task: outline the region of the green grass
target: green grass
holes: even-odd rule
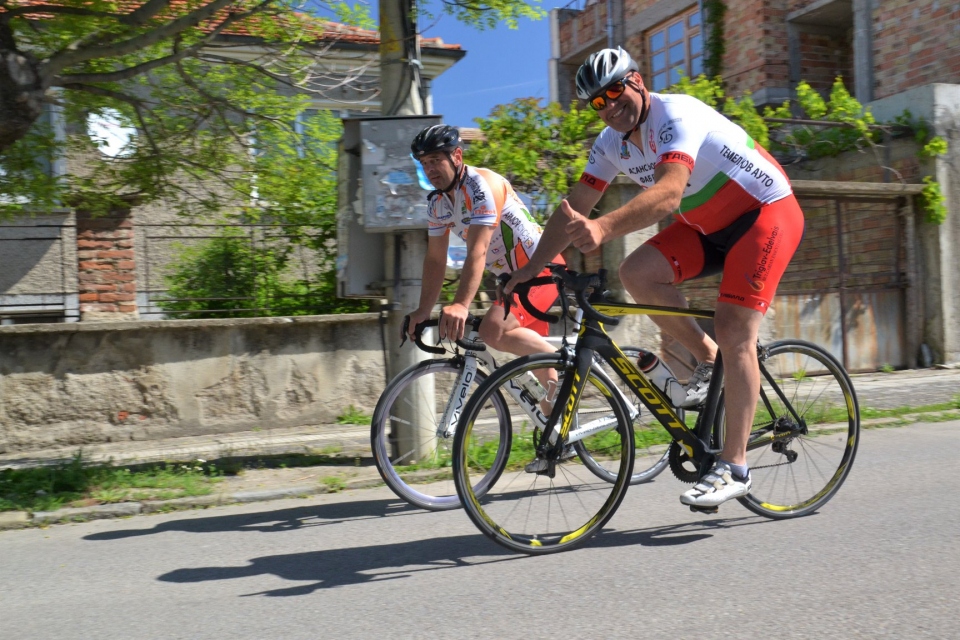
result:
[[[187,464],[161,464],[133,469],[128,468],[86,464],[79,451],[71,460],[52,467],[0,471],[0,510],[49,511],[72,506],[83,506],[152,499],[166,499],[211,494],[214,484],[221,481],[222,470],[213,465],[199,461]]]
[[[361,425],[364,424],[369,425],[373,416],[364,413],[352,405],[350,405],[344,409],[342,414],[338,416],[336,420],[337,424]]]

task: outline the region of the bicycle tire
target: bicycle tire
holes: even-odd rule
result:
[[[606,524],[616,511],[629,487],[634,459],[634,443],[628,409],[617,394],[611,393],[595,374],[588,376],[578,409],[605,402],[616,420],[613,426],[584,440],[585,445],[599,461],[601,449],[606,452],[608,465],[616,469],[614,482],[609,482],[588,470],[579,456],[574,455],[556,464],[554,477],[528,470],[536,462],[535,445],[540,436],[538,428],[516,430],[517,419],[511,420],[511,455],[508,464],[484,496],[475,491],[473,473],[488,474],[488,468],[468,447],[474,422],[495,396],[505,397],[512,412],[523,411],[512,396],[501,392],[512,380],[528,371],[552,368],[560,375],[573,375],[573,365],[558,354],[536,354],[517,359],[491,373],[471,397],[462,415],[454,441],[454,481],[468,515],[481,532],[502,546],[517,552],[534,555],[558,552],[573,548],[587,541]],[[612,455],[611,441],[621,442],[616,455]],[[596,439],[596,452],[592,447],[591,439]],[[554,401],[566,403],[567,399],[560,397]]]
[[[838,360],[823,348],[803,340],[788,339],[772,343],[763,350],[763,366],[802,420],[803,429],[776,393],[769,379],[761,373],[762,394],[758,400],[758,410],[748,443],[747,461],[753,481],[750,494],[737,499],[753,513],[773,519],[785,519],[805,516],[820,508],[834,496],[849,474],[857,451],[860,433],[860,416],[857,398],[852,382]],[[722,434],[723,414],[722,403],[718,418]]]
[[[651,481],[669,466],[669,446],[672,439],[662,425],[648,413],[643,405],[637,400],[633,391],[617,374],[610,370],[602,360],[600,365],[614,383],[618,386],[625,397],[630,398],[633,406],[630,411],[637,411],[633,422],[635,453],[634,469],[630,484],[642,484]],[[587,467],[598,476],[612,482],[616,479],[605,467],[594,462],[586,448],[578,441],[575,445],[578,455]],[[636,347],[622,347],[621,350],[630,361],[637,362],[641,356],[642,350]]]
[[[386,387],[379,400],[371,422],[371,448],[377,468],[384,481],[398,497],[417,507],[434,511],[450,510],[460,507],[460,501],[452,481],[452,437],[442,438],[437,435],[437,427],[442,417],[450,393],[444,393],[449,386],[450,391],[463,368],[462,361],[451,359],[423,361],[405,369]],[[408,399],[404,394],[412,385],[430,375],[435,388],[433,412],[427,411],[416,423],[424,449],[433,452],[427,462],[411,459],[418,456],[414,444],[405,447],[393,433],[393,427],[403,423],[412,424],[415,420],[408,420],[399,414],[403,408],[396,403],[406,404]],[[510,432],[509,415],[502,397],[495,400],[492,406],[497,422],[497,438],[502,438]],[[480,478],[475,491],[481,495],[496,478],[492,475],[488,478]],[[509,448],[502,454],[504,458],[490,469],[495,473],[505,465],[509,452]],[[473,386],[474,391],[487,376],[478,369]],[[425,394],[421,400],[428,405]],[[415,464],[401,464],[409,461]]]

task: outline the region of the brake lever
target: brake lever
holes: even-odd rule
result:
[[[497,278],[497,297],[504,307],[504,321],[509,317],[513,296],[505,296],[503,289],[505,285],[510,279],[510,274],[500,274]]]
[[[408,332],[410,320],[410,315],[405,315],[402,323],[401,334],[401,342],[399,346],[402,347],[408,339]]]

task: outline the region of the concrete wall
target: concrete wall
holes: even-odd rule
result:
[[[379,322],[376,313],[287,318],[27,325],[0,327],[0,453],[35,450],[50,446],[164,438],[331,423],[351,404],[371,413],[384,386],[384,369]]]

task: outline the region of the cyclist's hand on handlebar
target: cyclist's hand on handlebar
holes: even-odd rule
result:
[[[443,308],[441,312],[439,326],[439,335],[441,339],[459,340],[463,338],[467,317],[469,313],[465,306],[458,303],[455,303]]]
[[[532,268],[530,262],[527,265],[508,274],[509,280],[502,288],[502,295],[507,296],[512,295],[515,286],[519,284],[530,280],[539,275],[539,271]]]
[[[425,310],[417,309],[417,310],[409,314],[409,324],[407,328],[407,335],[413,340],[417,325],[418,325],[430,319],[430,310]]]
[[[571,219],[566,225],[565,230],[574,246],[583,253],[589,253],[597,249],[605,240],[603,230],[598,221],[589,219],[573,209],[566,200],[562,200],[561,205],[564,214]]]

